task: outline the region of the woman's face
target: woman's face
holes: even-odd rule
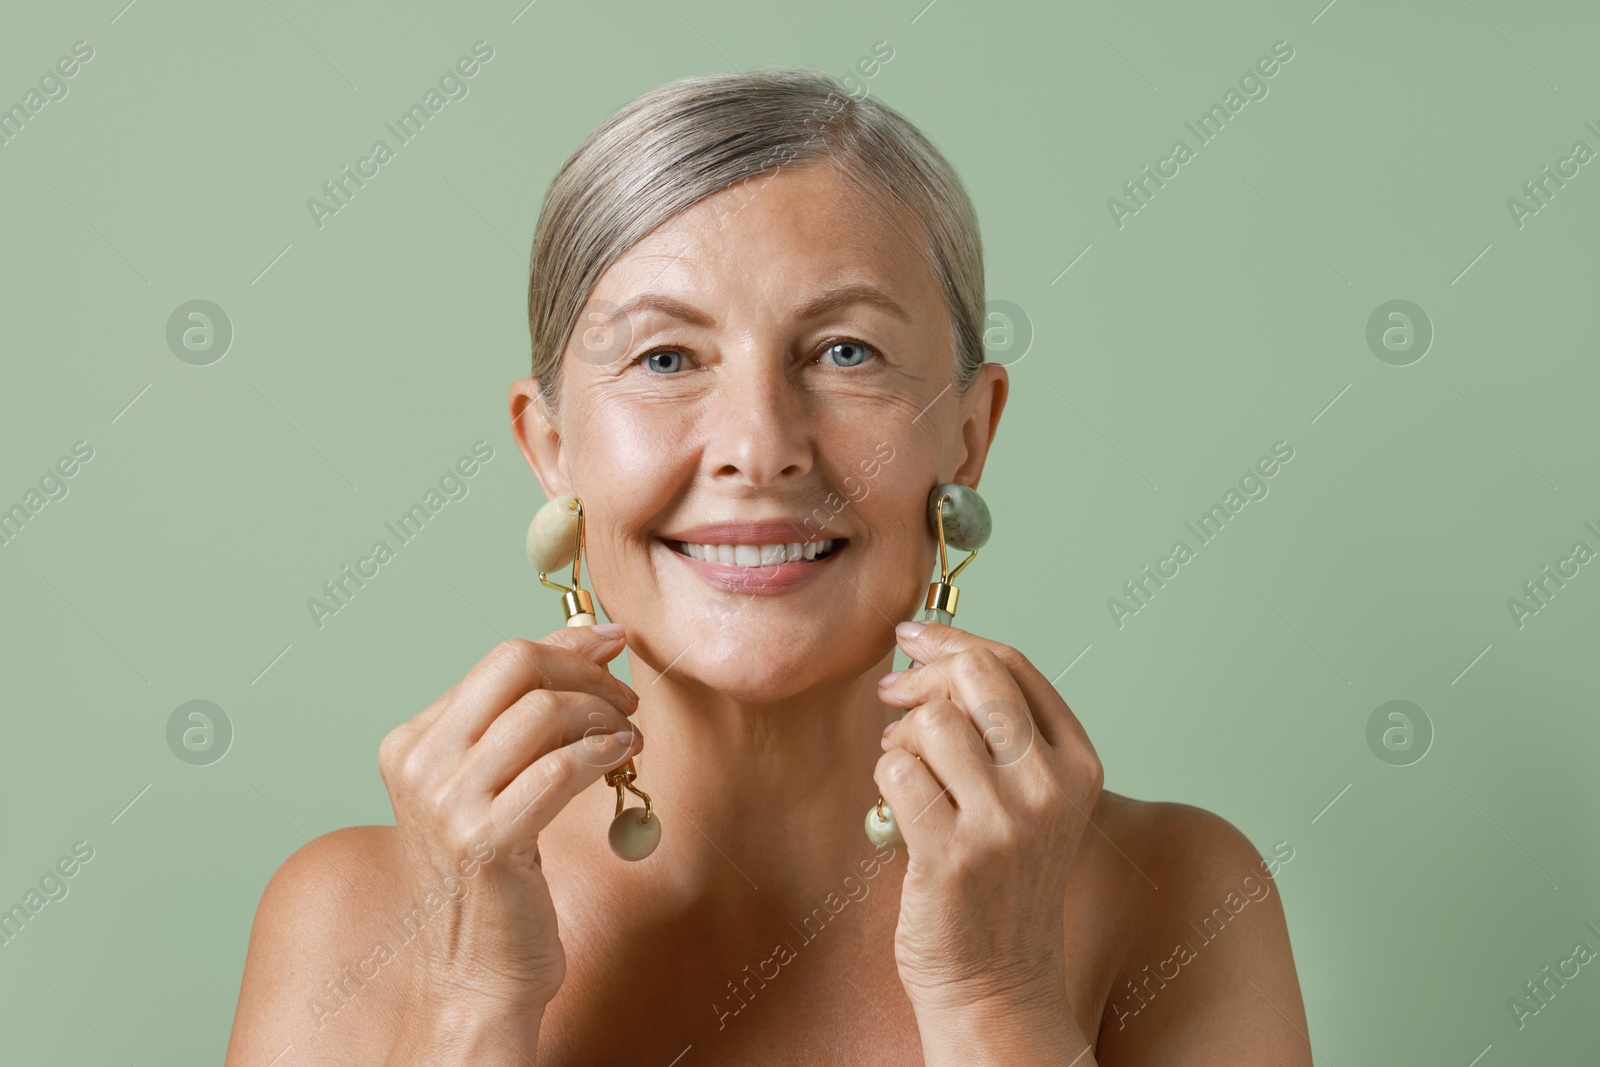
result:
[[[936,280],[912,244],[913,221],[890,218],[826,165],[762,175],[697,204],[639,242],[601,277],[564,353],[557,415],[547,418],[529,378],[512,387],[513,424],[547,495],[576,491],[585,502],[587,559],[593,591],[606,616],[627,626],[633,656],[744,701],[776,700],[867,672],[891,650],[893,624],[918,610],[937,556],[925,500],[939,481],[976,482],[1006,394],[1005,371],[989,365],[964,397],[954,392],[949,316]],[[702,546],[734,546],[728,563]]]

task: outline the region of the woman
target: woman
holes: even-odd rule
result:
[[[535,234],[529,304],[534,373],[511,386],[511,427],[546,496],[580,495],[592,589],[612,623],[499,644],[452,689],[385,738],[378,756],[397,826],[348,828],[316,839],[290,857],[266,887],[253,929],[228,1064],[593,1064],[1311,1064],[1301,998],[1271,863],[1225,820],[1188,805],[1138,802],[1103,790],[1100,760],[1070,708],[1019,650],[951,626],[900,623],[919,609],[937,550],[925,516],[931,486],[978,483],[1009,390],[1006,370],[982,360],[983,273],[977,223],[960,183],[941,154],[898,114],[807,70],[690,77],[655,90],[617,112],[566,161],[547,194]],[[633,757],[665,834],[643,862],[623,863],[605,841],[615,797],[596,780]],[[862,819],[880,795],[899,818],[904,847],[872,847]],[[627,648],[635,691],[604,666]],[[801,559],[773,564],[771,545],[806,543]],[[747,546],[730,563],[708,562],[706,546]],[[896,645],[922,666],[887,678]]]

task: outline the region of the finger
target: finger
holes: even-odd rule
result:
[[[901,628],[911,628],[907,623],[901,623],[897,630],[897,641],[909,654],[923,662],[935,656],[968,647],[987,649],[996,655],[1007,668],[1026,699],[1042,738],[1049,745],[1059,748],[1075,739],[1082,744],[1090,743],[1087,734],[1078,718],[1051,682],[1016,648],[975,635],[955,627],[937,623],[925,623],[915,636],[900,637]]]
[[[602,665],[625,647],[621,636],[609,638],[593,634],[591,626],[561,630],[536,643],[512,637],[496,646],[457,684],[454,695],[426,729],[422,743],[442,751],[462,752],[482,735],[494,718],[531,689],[545,689],[587,692],[610,702],[626,716],[637,708],[637,696]]]
[[[885,750],[902,748],[920,758],[936,780],[948,786],[948,796],[957,811],[981,814],[1000,802],[990,752],[967,712],[950,699],[935,699],[920,705],[894,724],[883,736]]]
[[[983,740],[992,763],[1005,766],[1023,761],[1034,749],[1049,750],[1025,696],[1009,669],[987,648],[973,646],[934,657],[922,666],[898,674],[888,686],[880,686],[880,699],[891,706],[914,707],[936,700],[952,701],[965,712]]]
[[[466,796],[491,797],[505,788],[535,760],[556,749],[579,742],[575,750],[580,759],[609,768],[617,749],[606,741],[610,733],[637,728],[611,704],[589,694],[536,688],[525,694],[491,722],[483,736],[470,747],[457,773]]]
[[[512,839],[525,839],[536,835],[579,793],[594,783],[606,771],[614,768],[642,749],[642,740],[636,733],[626,745],[609,734],[596,744],[585,737],[544,755],[520,772],[491,802],[489,815],[498,832]],[[602,759],[597,757],[596,752],[610,753]],[[579,752],[580,746],[589,746],[589,752]]]
[[[552,632],[533,644],[573,651],[599,665],[607,663],[625,647],[625,635],[618,624],[605,624],[601,626],[566,627]],[[467,679],[463,678],[443,694],[440,698],[412,720],[419,727],[426,727],[461,690]],[[624,683],[615,678],[620,692],[636,704],[638,695]]]
[[[873,777],[887,806],[892,810],[896,823],[912,854],[937,855],[955,838],[956,811],[943,784],[934,775],[925,763],[904,748],[893,748],[884,754],[875,765]]]

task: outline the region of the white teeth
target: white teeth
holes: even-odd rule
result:
[[[816,542],[799,542],[764,545],[718,545],[681,543],[680,551],[694,559],[746,567],[770,566],[803,560],[812,560],[831,551],[837,542],[831,540]]]

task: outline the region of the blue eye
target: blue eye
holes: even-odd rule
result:
[[[845,350],[843,355],[834,361],[834,366],[849,367],[859,366],[867,360],[868,354],[875,352],[871,347],[856,341],[842,339],[831,342],[823,355],[840,350]]]
[[[682,353],[673,349],[658,349],[647,353],[640,358],[651,370],[665,374],[672,374],[682,367]]]
[[[838,353],[832,364],[844,368],[860,367],[872,356],[878,355],[876,350],[864,343],[846,339],[840,339],[829,342],[824,354]],[[655,373],[666,375],[675,374],[684,368],[684,354],[679,350],[671,348],[659,348],[645,353],[636,358],[635,362],[642,363]]]

